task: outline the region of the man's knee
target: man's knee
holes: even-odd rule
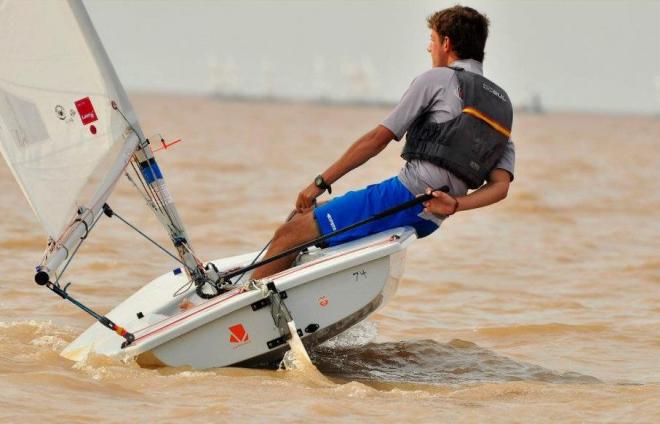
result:
[[[308,241],[318,236],[319,232],[314,219],[313,212],[309,211],[300,215],[289,221],[281,225],[275,232],[274,238],[279,241],[302,242]]]
[[[291,235],[290,234],[294,229],[293,225],[294,221],[289,221],[282,224],[281,224],[275,232],[274,237],[274,239],[280,239],[287,238]]]

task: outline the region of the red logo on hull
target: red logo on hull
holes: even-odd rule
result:
[[[319,305],[323,307],[327,306],[329,302],[328,298],[325,296],[321,296],[323,297],[319,298]]]
[[[91,101],[89,97],[86,97],[75,102],[76,107],[79,115],[84,126],[85,125],[97,121],[98,119]]]
[[[233,344],[240,344],[245,343],[249,341],[249,336],[247,332],[242,324],[238,324],[233,326],[229,327],[230,335],[229,341]]]

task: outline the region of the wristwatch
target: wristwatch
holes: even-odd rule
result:
[[[318,175],[315,179],[314,182],[315,186],[323,190],[327,190],[330,195],[332,193],[330,184],[325,183],[327,182],[323,179],[322,175]]]

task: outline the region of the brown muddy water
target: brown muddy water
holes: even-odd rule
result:
[[[75,364],[57,354],[92,322],[88,316],[31,281],[45,244],[44,236],[4,162],[0,166],[0,422],[124,422],[128,419],[146,422],[484,422],[569,422],[660,423],[660,160],[660,118],[518,114],[514,128],[518,159],[516,177],[506,201],[485,209],[456,214],[434,235],[410,245],[405,275],[393,300],[367,321],[310,353],[316,366],[329,380],[305,371],[262,370],[231,368],[201,371],[179,368],[142,369],[136,364],[97,356]],[[205,99],[142,95],[132,98],[146,134],[163,133],[167,139],[185,140],[158,157],[196,250],[202,258],[212,259],[260,249],[291,209],[297,193],[359,136],[384,119],[387,109],[288,104],[218,102]],[[72,294],[104,313],[152,279],[175,266],[167,257],[115,220],[102,219],[66,274]],[[109,202],[116,211],[165,244],[166,236],[128,181],[122,180]],[[402,164],[399,144],[393,143],[381,155],[333,186],[338,193],[395,175]]]

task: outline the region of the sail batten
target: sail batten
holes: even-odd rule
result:
[[[63,246],[69,244],[65,237],[75,237],[70,228],[79,208],[94,210],[96,215],[126,166],[142,135],[135,113],[80,0],[24,0],[4,3],[0,16],[0,150],[48,237],[59,242]],[[62,264],[50,261],[51,270]]]

